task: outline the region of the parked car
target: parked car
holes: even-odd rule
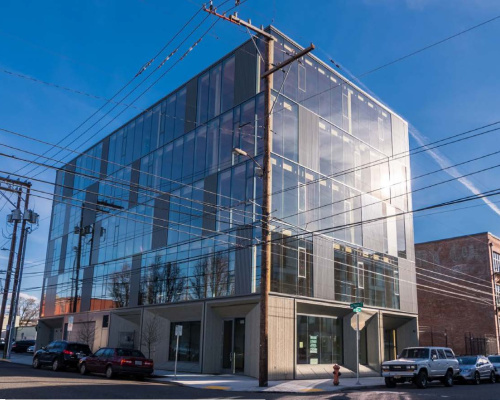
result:
[[[454,377],[458,374],[459,370],[458,362],[453,352],[450,348],[434,347],[411,347],[403,350],[396,360],[388,361],[382,363],[382,375],[385,379],[385,383],[387,387],[395,387],[397,383],[412,382],[416,384],[418,388],[426,388],[429,382],[435,380],[439,380],[446,386],[453,386]]]
[[[28,353],[34,353],[35,347],[35,345],[31,345],[33,346],[28,347],[27,352]]]
[[[488,356],[488,358],[489,362],[490,361],[494,368],[497,378],[500,378],[500,355],[492,355]]]
[[[18,340],[20,341],[16,341],[12,344],[11,351],[16,353],[20,353],[27,352],[27,350],[30,346],[34,346],[35,344],[35,340]]]
[[[496,375],[494,367],[488,359],[487,357],[481,356],[462,356],[457,358],[460,368],[460,372],[458,379],[464,382],[472,382],[477,385],[480,384],[481,380],[485,380],[487,379],[492,383],[496,383]]]
[[[138,350],[122,348],[100,348],[95,354],[81,359],[79,363],[79,368],[82,375],[89,373],[104,373],[109,380],[116,375],[130,375],[142,378],[152,375],[154,367],[153,360],[147,358]]]
[[[88,345],[83,343],[63,341],[54,341],[38,350],[36,352],[33,357],[32,366],[37,369],[43,366],[50,365],[53,370],[56,371],[62,368],[77,368],[80,359],[91,354],[92,353]]]

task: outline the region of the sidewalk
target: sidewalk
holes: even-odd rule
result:
[[[329,392],[351,390],[355,390],[378,387],[384,385],[384,381],[382,377],[368,377],[360,378],[361,385],[356,385],[356,378],[340,378],[340,384],[334,387],[332,379],[293,380],[279,381],[270,381],[268,387],[262,388],[258,386],[258,380],[247,376],[237,375],[216,375],[179,373],[174,377],[173,371],[155,370],[155,377],[150,381],[159,382],[171,382],[186,386],[202,389],[214,389],[232,391],[257,392],[279,392],[296,393],[319,392]]]
[[[355,390],[379,387],[384,385],[384,379],[381,377],[364,377],[360,378],[361,385],[356,385],[356,378],[340,378],[340,385],[334,386],[331,379],[290,380],[280,381],[270,381],[267,388],[259,388],[257,379],[241,375],[220,375],[196,374],[181,372],[174,377],[174,371],[158,370],[154,370],[155,376],[149,380],[153,382],[170,382],[185,386],[203,389],[214,389],[231,391],[252,392],[276,392],[297,393],[320,392],[329,392]],[[24,354],[12,354],[10,359],[0,359],[2,361],[18,364],[31,365],[32,355],[23,353]]]
[[[0,361],[11,362],[11,363],[27,365],[31,365],[32,363],[33,354],[25,353],[21,353],[19,354],[15,353],[11,353],[11,355],[10,359],[8,359],[0,358]]]

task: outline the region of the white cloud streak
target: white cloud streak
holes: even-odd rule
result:
[[[420,146],[422,146],[428,150],[426,152],[442,169],[446,168],[445,172],[456,179],[467,189],[475,195],[482,193],[475,185],[475,184],[461,174],[456,167],[450,167],[452,164],[438,149],[427,149],[426,144],[425,143],[430,141],[414,127],[410,123],[409,128],[409,132],[418,144]],[[500,216],[500,210],[487,196],[480,199],[485,202],[491,210]]]

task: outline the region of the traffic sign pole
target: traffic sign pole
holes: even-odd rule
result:
[[[359,319],[359,314],[362,310],[363,304],[362,302],[357,302],[355,303],[351,303],[350,306],[352,310],[356,315],[356,353],[357,363],[356,374],[357,380],[356,385],[361,385],[360,381],[359,380],[359,349],[360,331],[359,326],[360,328]]]
[[[356,347],[357,367],[357,380],[356,385],[360,385],[359,376],[359,342],[360,338],[359,331],[359,312],[356,312],[357,325],[356,336]]]

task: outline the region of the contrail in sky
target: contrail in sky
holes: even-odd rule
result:
[[[438,149],[427,149],[426,144],[424,143],[428,142],[427,138],[416,129],[413,125],[409,124],[409,133],[419,145],[426,148],[426,152],[442,169],[446,168],[445,172],[456,179],[472,193],[476,195],[480,194],[481,192],[475,185],[475,184],[461,174],[456,167],[450,167],[452,164]],[[500,216],[500,209],[487,197],[480,198],[498,215]]]

